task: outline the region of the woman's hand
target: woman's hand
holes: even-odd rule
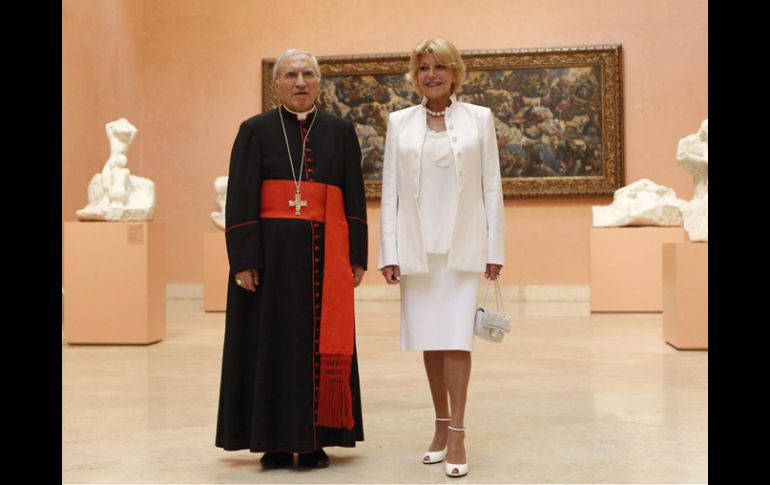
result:
[[[398,265],[389,265],[384,267],[383,267],[381,271],[385,279],[388,284],[398,284],[400,281],[400,269]]]
[[[487,263],[486,268],[485,277],[488,279],[493,280],[497,279],[500,274],[502,267],[502,265]]]
[[[235,276],[235,280],[236,284],[245,290],[253,292],[256,292],[256,287],[259,283],[259,277],[258,273],[256,269],[250,269],[239,272]]]

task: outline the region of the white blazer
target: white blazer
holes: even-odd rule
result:
[[[449,269],[468,271],[484,271],[487,263],[504,265],[504,210],[498,150],[492,114],[489,108],[459,102],[454,94],[444,116],[453,153],[457,184],[458,203],[453,225],[448,260]],[[420,163],[423,144],[427,128],[425,98],[422,104],[401,110],[390,114],[386,136],[382,182],[381,219],[381,236],[378,269],[390,265],[399,265],[401,274],[428,273],[427,258],[423,243],[419,212]]]

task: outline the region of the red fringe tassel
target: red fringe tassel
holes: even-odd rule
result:
[[[350,377],[352,356],[335,354],[321,354],[320,381],[318,413],[316,425],[326,427],[352,429],[354,425],[352,409],[352,397],[350,389]]]

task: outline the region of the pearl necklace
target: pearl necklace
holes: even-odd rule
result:
[[[446,107],[443,111],[437,112],[433,111],[427,108],[427,105],[425,108],[428,114],[435,117],[440,117],[445,115],[446,109]]]

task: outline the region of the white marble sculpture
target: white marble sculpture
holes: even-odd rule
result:
[[[592,206],[594,227],[650,226],[682,226],[681,208],[686,205],[686,201],[677,198],[675,192],[670,188],[656,184],[648,179],[641,179],[614,192],[612,205],[604,206]]]
[[[216,195],[216,200],[219,210],[218,212],[212,212],[211,217],[216,226],[224,230],[225,228],[225,219],[226,199],[228,180],[228,176],[220,176],[215,179],[214,184]]]
[[[708,118],[701,123],[699,131],[679,140],[677,151],[677,161],[680,166],[692,174],[694,185],[694,191],[693,198],[682,209],[685,229],[691,241],[708,242]]]
[[[77,218],[82,221],[140,221],[152,219],[155,203],[155,186],[152,180],[132,175],[126,166],[128,162],[126,153],[137,133],[137,129],[125,117],[105,124],[106,131],[110,144],[110,155],[101,173],[93,175],[88,188],[88,205],[83,209],[76,211]]]

